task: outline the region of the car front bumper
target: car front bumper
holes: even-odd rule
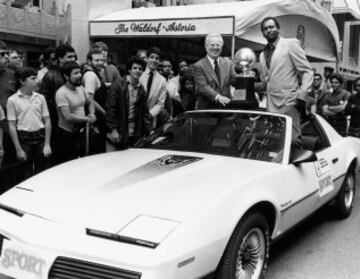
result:
[[[115,242],[110,240],[87,236],[84,228],[61,224],[27,214],[22,217],[0,210],[0,233],[2,241],[2,247],[0,257],[0,274],[6,278],[26,279],[79,278],[98,278],[97,274],[101,273],[104,279],[122,278],[127,279],[167,279],[200,278],[209,272],[198,269],[195,262],[179,268],[179,263],[188,258],[187,254],[175,256],[170,253],[160,252],[156,249],[151,249],[124,243]],[[84,273],[90,277],[84,277]],[[198,251],[197,256],[202,253]],[[77,273],[83,275],[78,277]]]

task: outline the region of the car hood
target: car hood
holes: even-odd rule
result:
[[[193,212],[226,188],[241,184],[275,168],[279,168],[279,164],[221,156],[198,153],[188,153],[160,150],[132,149],[124,151],[92,156],[66,163],[48,170],[27,180],[0,196],[0,204],[8,206],[40,217],[59,222],[90,228],[113,232],[117,231],[139,216],[144,215],[174,221],[181,223]]]

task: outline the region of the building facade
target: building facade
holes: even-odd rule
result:
[[[355,78],[360,76],[360,0],[333,0],[332,13],[338,27],[341,47],[339,51],[339,56],[338,71],[345,77],[348,82],[347,88],[351,90],[351,81]]]
[[[103,15],[119,10],[142,7],[165,6],[188,5],[221,2],[232,2],[232,0],[126,0],[39,0],[0,0],[0,36],[8,44],[10,49],[16,49],[24,55],[26,64],[35,66],[39,63],[37,59],[42,51],[48,46],[53,46],[67,42],[72,44],[77,51],[80,62],[84,62],[91,42],[89,36],[89,21]],[[339,62],[335,66],[347,79],[351,80],[360,75],[360,0],[312,0],[332,12],[338,28],[340,37]],[[117,50],[129,48],[128,43],[115,40],[110,42],[110,50],[115,62],[120,62],[122,54]],[[314,67],[321,72],[324,64],[315,62]]]
[[[130,0],[86,0],[71,0],[72,16],[72,46],[76,49],[80,62],[86,61],[86,55],[89,50],[90,43],[89,32],[89,21],[100,16],[116,11],[124,9],[130,9],[132,6],[132,1]],[[117,51],[113,51],[110,47],[110,53],[114,58],[115,62],[118,58],[119,54]]]
[[[47,46],[54,46],[59,43],[71,40],[71,5],[62,0],[0,0],[0,32],[1,40],[5,41],[8,45],[9,49],[14,49],[23,55],[25,64],[37,67],[39,64],[38,57]]]
[[[322,68],[326,65],[334,67],[349,81],[348,88],[352,80],[360,75],[360,0],[312,0],[322,7],[332,13],[338,28],[340,40],[339,59],[338,63],[314,62],[313,67],[318,71],[322,73]],[[235,0],[146,0],[132,0],[132,7],[134,8],[144,6],[144,7],[155,6],[167,6],[184,5],[227,2],[231,2]]]
[[[55,46],[64,43],[72,44],[77,51],[78,57],[82,63],[85,59],[90,44],[88,26],[89,20],[110,12],[115,10],[131,8],[131,0],[104,0],[100,1],[96,0],[0,0],[0,32],[1,40],[5,41],[8,45],[9,49],[15,49],[23,55],[25,65],[39,67],[39,57],[45,48],[49,46]]]

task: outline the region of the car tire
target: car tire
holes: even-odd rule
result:
[[[339,219],[344,219],[348,217],[351,213],[353,205],[353,203],[355,195],[355,187],[356,189],[355,180],[355,175],[353,170],[349,169],[345,176],[344,181],[341,187],[339,192],[335,198],[334,208],[335,216]]]
[[[219,266],[217,274],[217,279],[257,279],[264,278],[267,267],[269,257],[270,235],[270,231],[268,222],[264,216],[260,213],[256,212],[247,215],[241,220],[235,229],[233,234],[230,239]]]

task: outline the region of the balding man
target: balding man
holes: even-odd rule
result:
[[[220,57],[223,45],[223,39],[221,35],[216,33],[211,33],[206,36],[205,43],[205,47],[207,54],[205,57],[198,61],[193,65],[194,77],[195,83],[197,87],[198,99],[198,109],[209,109],[224,108],[231,100],[230,84],[235,80],[235,73],[232,61],[228,58]]]

